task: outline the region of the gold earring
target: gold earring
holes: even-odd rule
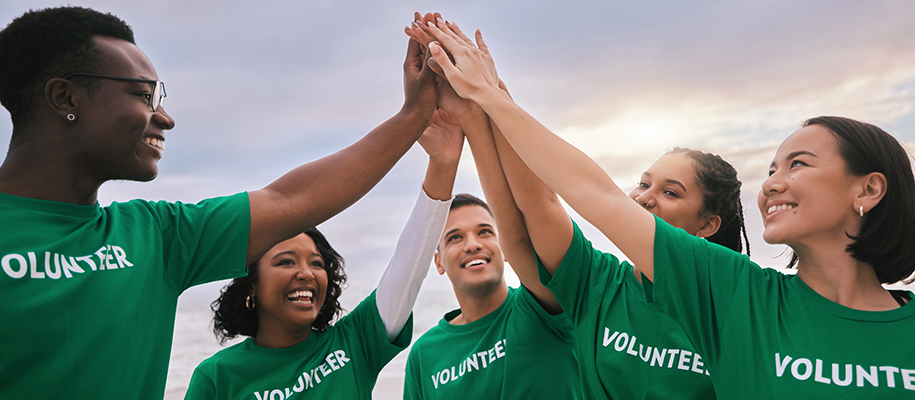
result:
[[[245,305],[248,310],[253,311],[255,307],[255,305],[254,300],[252,295],[248,295],[246,299]]]

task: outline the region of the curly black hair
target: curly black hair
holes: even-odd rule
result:
[[[706,239],[711,242],[721,245],[737,252],[742,252],[745,248],[747,256],[750,254],[749,243],[746,231],[740,193],[742,182],[738,179],[736,171],[732,165],[717,155],[693,149],[676,147],[668,154],[679,154],[687,156],[694,161],[697,179],[703,194],[703,206],[699,216],[711,214],[721,217],[721,225],[716,233]]]
[[[213,323],[213,331],[221,345],[239,335],[252,337],[256,337],[258,326],[257,307],[250,311],[246,306],[246,300],[258,278],[258,259],[248,266],[248,275],[244,277],[235,279],[225,286],[221,291],[220,297],[209,305],[214,312]],[[324,268],[327,273],[328,281],[324,303],[316,319],[311,326],[314,331],[323,331],[344,311],[339,302],[339,297],[342,293],[347,278],[344,269],[344,261],[342,256],[331,246],[323,235],[315,228],[304,231],[314,242],[324,262]]]
[[[135,44],[134,33],[128,24],[114,15],[80,7],[70,6],[29,11],[14,20],[0,32],[0,102],[10,113],[14,128],[12,144],[21,139],[21,132],[32,121],[48,80],[75,72],[104,72],[106,61],[92,37],[96,35],[113,37]],[[88,86],[91,95],[94,87]]]

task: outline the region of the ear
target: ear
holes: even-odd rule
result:
[[[73,82],[60,78],[53,78],[46,84],[44,93],[46,102],[51,110],[65,121],[67,120],[67,115],[70,114],[78,115],[78,105],[80,95],[86,92],[81,88],[77,87]]]
[[[434,262],[436,266],[437,271],[439,275],[443,275],[445,274],[445,270],[441,263],[441,256],[439,252],[434,253]]]
[[[886,194],[887,186],[886,176],[878,172],[874,172],[859,178],[857,185],[858,191],[856,196],[855,213],[859,213],[859,207],[862,206],[865,213],[869,211],[877,205]]]
[[[715,234],[721,225],[721,220],[720,216],[716,215],[712,215],[710,216],[704,217],[704,221],[702,225],[696,235],[701,238],[707,238]]]

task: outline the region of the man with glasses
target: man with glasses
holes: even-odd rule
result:
[[[135,44],[131,28],[117,17],[76,6],[26,12],[0,32],[0,102],[9,110],[14,127],[8,153],[0,168],[0,371],[0,398],[134,399],[163,397],[178,295],[189,286],[246,274],[246,266],[274,245],[334,216],[366,193],[412,145],[432,119],[436,96],[433,74],[425,67],[423,50],[411,41],[404,67],[405,103],[401,111],[351,146],[324,158],[298,167],[260,190],[188,204],[136,200],[100,208],[96,200],[99,187],[110,179],[148,181],[156,177],[167,131],[176,125],[162,104],[167,92],[150,60]]]
[[[65,75],[62,79],[69,79],[73,77],[84,77],[99,78],[130,82],[139,82],[152,85],[152,91],[148,97],[149,105],[152,111],[155,112],[160,105],[164,105],[164,100],[167,96],[163,82],[158,80],[153,80],[132,78],[120,77],[76,72]]]

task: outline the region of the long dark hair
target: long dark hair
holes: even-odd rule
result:
[[[688,157],[694,161],[696,177],[703,194],[703,206],[698,215],[718,215],[721,219],[721,225],[715,234],[707,238],[708,241],[721,245],[737,252],[745,251],[748,256],[750,251],[745,225],[742,205],[740,197],[741,181],[737,178],[737,173],[732,165],[717,155],[697,150],[677,147],[670,151],[669,154],[680,154]]]
[[[845,162],[848,173],[855,176],[862,176],[875,172],[883,174],[887,181],[886,193],[880,202],[865,214],[860,230],[856,236],[845,234],[854,241],[845,248],[855,259],[867,263],[873,267],[880,283],[892,283],[904,280],[907,284],[915,280],[912,276],[915,267],[915,182],[909,156],[897,140],[880,128],[870,124],[843,117],[823,116],[808,119],[802,126],[819,125],[829,130],[837,140],[839,154]],[[799,258],[793,253],[788,267],[795,266]]]
[[[235,279],[223,288],[219,298],[211,303],[211,308],[214,312],[213,323],[213,331],[221,345],[240,335],[244,336],[255,337],[258,329],[257,308],[250,310],[246,307],[246,300],[259,276],[258,265],[260,258],[248,266],[248,275],[244,277]],[[324,236],[315,227],[304,232],[313,240],[324,262],[324,268],[327,273],[328,281],[325,299],[321,310],[312,325],[312,329],[318,331],[324,331],[334,319],[341,315],[343,311],[338,300],[346,281],[343,258],[336,250],[332,248]]]

